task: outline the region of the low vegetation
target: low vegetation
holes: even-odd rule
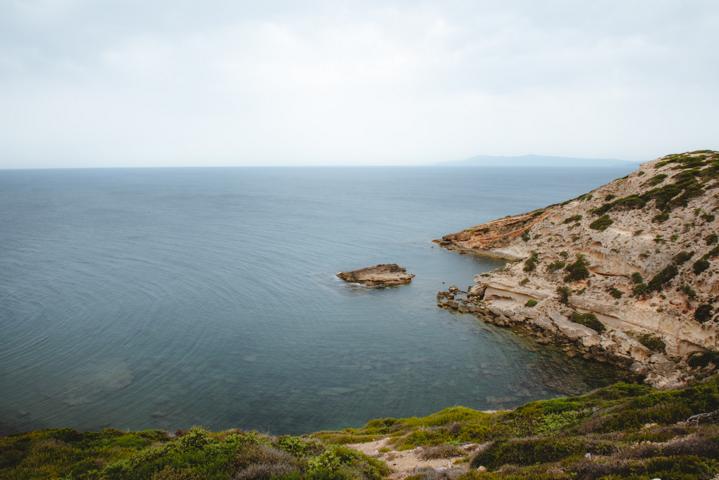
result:
[[[273,437],[252,432],[231,431],[212,433],[200,428],[193,428],[176,436],[160,431],[126,432],[115,430],[82,433],[69,429],[45,430],[0,438],[0,478],[25,479],[61,478],[66,479],[141,480],[180,480],[231,479],[235,480],[284,479],[379,479],[387,475],[388,469],[384,464],[343,446],[326,444],[316,440],[289,436]]]
[[[570,317],[570,320],[575,323],[583,325],[594,330],[599,333],[605,332],[606,328],[598,319],[595,315],[591,313],[587,313],[573,312]]]
[[[719,377],[714,377],[706,381],[681,390],[658,391],[644,385],[621,383],[580,396],[532,402],[514,410],[490,414],[462,407],[452,407],[426,417],[387,418],[370,421],[365,427],[337,432],[322,432],[312,436],[324,440],[354,442],[359,438],[388,437],[393,449],[404,450],[418,447],[433,458],[459,452],[453,448],[470,442],[483,445],[469,460],[470,471],[462,476],[460,480],[502,479],[506,480],[555,479],[646,479],[655,478],[689,480],[712,479],[719,466]],[[435,472],[418,472],[414,480],[444,478]],[[478,467],[484,467],[487,472],[478,472]]]

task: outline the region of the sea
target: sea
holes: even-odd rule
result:
[[[235,428],[282,434],[360,426],[373,417],[421,416],[455,404],[481,409],[505,409],[533,400],[583,392],[617,380],[619,373],[605,365],[574,358],[511,331],[486,324],[473,316],[449,312],[436,307],[436,293],[453,285],[468,287],[474,275],[501,267],[503,262],[447,252],[431,240],[479,223],[569,199],[629,172],[629,168],[560,168],[402,167],[77,169],[0,171],[0,434],[54,427],[176,430],[198,425],[217,430]],[[386,289],[369,289],[340,281],[335,273],[380,263],[399,263],[417,276],[410,285]]]

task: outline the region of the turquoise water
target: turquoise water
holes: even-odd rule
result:
[[[199,424],[212,428],[253,428],[275,433],[302,432],[361,424],[373,417],[420,415],[457,404],[486,409],[509,407],[529,400],[582,391],[609,381],[609,370],[555,353],[506,331],[436,308],[435,293],[449,284],[468,285],[474,274],[496,267],[498,263],[445,252],[430,240],[479,222],[565,200],[628,172],[615,169],[341,168],[211,169],[145,169],[0,171],[0,430],[4,432],[51,426],[177,429]],[[339,282],[334,273],[382,262],[398,262],[417,275],[411,286],[372,291]]]

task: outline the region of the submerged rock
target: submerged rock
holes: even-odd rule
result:
[[[407,272],[406,269],[396,264],[381,264],[352,271],[338,273],[337,277],[347,282],[354,283],[358,283],[373,288],[383,288],[393,286],[397,286],[410,283],[414,275]]]

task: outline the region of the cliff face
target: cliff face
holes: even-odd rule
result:
[[[679,385],[694,377],[705,375],[719,363],[719,243],[719,151],[697,151],[667,156],[644,164],[637,171],[572,200],[521,215],[507,217],[445,236],[436,242],[451,250],[514,260],[504,268],[476,277],[474,285],[466,292],[454,289],[438,294],[439,305],[477,314],[494,323],[524,327],[542,338],[563,341],[569,351],[622,363],[657,386]]]

